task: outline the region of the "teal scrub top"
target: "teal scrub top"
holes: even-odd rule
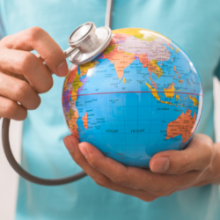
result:
[[[169,196],[159,198],[152,202],[145,202],[136,198],[106,189],[96,185],[89,176],[81,180],[71,184],[53,187],[35,185],[20,178],[17,203],[16,220],[61,220],[79,219],[84,220],[110,220],[117,219],[124,220],[145,219],[152,220],[156,219],[177,220],[220,220],[220,193],[218,185],[209,185],[198,187],[175,193]],[[131,27],[146,28],[161,33],[174,41],[190,56],[200,75],[204,91],[204,105],[202,118],[197,132],[206,134],[214,139],[213,102],[213,75],[220,76],[220,1],[215,0],[115,0],[112,15],[112,29]],[[62,140],[69,132],[64,120],[61,103],[61,96],[64,79],[54,76],[54,86],[48,93],[41,95],[42,103],[36,111],[30,111],[23,127],[22,156],[22,166],[27,170],[35,175],[46,178],[55,178],[68,176],[81,170],[73,161],[63,144]],[[70,33],[78,26],[87,21],[93,21],[98,27],[104,25],[105,20],[106,0],[70,0],[66,1],[60,0],[0,0],[0,16],[1,20],[0,31],[1,36],[13,34],[30,27],[38,26],[46,30],[64,50],[68,47],[67,40]]]

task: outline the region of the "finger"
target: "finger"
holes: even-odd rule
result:
[[[155,181],[155,177],[153,178],[154,174],[146,170],[140,169],[133,167],[127,167],[115,161],[110,158],[104,156],[100,151],[90,144],[84,142],[79,144],[79,148],[81,152],[92,167],[100,172],[105,175],[115,183],[119,184],[120,185],[129,187],[136,190],[140,190],[142,189],[147,190],[145,191],[151,190],[150,184],[154,181]]]
[[[104,175],[93,168],[92,168],[84,157],[81,153],[78,147],[78,141],[75,137],[71,136],[67,136],[64,140],[64,142],[69,152],[74,160],[91,178],[100,186],[119,192],[137,197],[145,201],[152,201],[157,198],[151,194],[150,193],[139,190],[134,190],[127,187],[125,187],[118,185],[114,183],[108,178]]]
[[[198,171],[192,172],[187,173],[183,175],[175,175],[155,174],[148,170],[141,169],[133,167],[127,167],[115,161],[110,158],[104,156],[100,151],[90,144],[84,142],[79,144],[79,148],[81,152],[92,167],[103,174],[107,177],[113,182],[119,185],[131,188],[137,190],[142,190],[149,193],[154,196],[165,196],[179,189],[185,188],[188,186],[192,185],[196,182],[199,177],[200,173]]]
[[[22,80],[7,75],[0,72],[0,95],[8,98],[14,101],[21,103],[21,105],[25,108],[30,110],[35,109],[40,105],[40,101],[41,101],[39,96],[30,85],[26,82]]]
[[[150,167],[151,171],[156,173],[177,174],[181,174],[189,172],[194,170],[201,171],[205,169],[210,165],[215,153],[212,140],[208,136],[200,134],[196,134],[189,144],[187,148],[183,150],[179,151],[174,151],[174,150],[157,153],[157,154],[153,156],[150,162]]]
[[[64,53],[57,43],[56,43],[48,33],[42,29],[38,27],[32,27],[34,28],[27,29],[16,34],[3,38],[0,45],[8,48],[11,49],[24,50],[28,51],[35,50],[39,53],[40,57],[44,59],[47,64],[47,65],[52,72],[59,76],[65,76],[68,72],[68,68],[66,60]]]
[[[16,50],[15,50],[4,49],[0,50],[0,70],[3,72],[7,71],[8,72],[19,74],[22,74],[34,88],[35,88],[37,92],[41,93],[46,92],[53,86],[53,80],[50,72],[37,57],[33,54],[29,52]]]
[[[24,120],[27,116],[27,110],[22,106],[15,102],[4,97],[1,97],[0,95],[0,117],[2,117],[17,120]]]

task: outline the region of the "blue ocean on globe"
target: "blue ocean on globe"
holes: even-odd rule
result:
[[[200,78],[192,62],[182,50],[169,39],[157,33],[145,29],[133,28],[122,29],[114,30],[111,42],[107,49],[96,59],[77,68],[70,71],[64,83],[62,100],[64,113],[67,124],[72,134],[76,136],[81,142],[85,141],[91,143],[96,147],[105,155],[127,166],[144,167],[148,167],[151,157],[158,152],[169,150],[181,150],[188,144],[192,137],[198,126],[202,111],[203,97],[202,88]]]

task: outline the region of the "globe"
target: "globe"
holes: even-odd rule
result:
[[[148,167],[151,157],[158,152],[169,150],[181,150],[187,146],[198,126],[201,115],[203,99],[203,93],[200,78],[193,64],[186,54],[174,43],[169,39],[155,32],[144,29],[135,28],[115,29],[112,35],[112,39],[108,47],[94,60],[69,71],[64,83],[62,99],[63,109],[66,122],[72,134],[82,142],[86,141],[98,148],[103,154],[127,166],[144,167]]]

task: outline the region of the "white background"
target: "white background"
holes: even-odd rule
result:
[[[0,142],[0,220],[13,220],[16,206],[16,195],[17,191],[18,177],[9,165],[4,156],[1,144]],[[220,93],[220,84],[219,82],[216,78],[214,81],[214,85],[215,107],[215,121],[216,131],[217,141],[220,141],[220,114],[216,114],[220,111],[220,99],[216,97],[218,97]],[[20,142],[21,142],[20,138],[21,134],[17,133],[16,137],[10,137],[13,151],[15,156],[18,161],[20,160]],[[21,130],[21,123],[19,123],[13,122],[12,126],[15,131]],[[0,127],[0,131],[1,133],[1,129]]]

